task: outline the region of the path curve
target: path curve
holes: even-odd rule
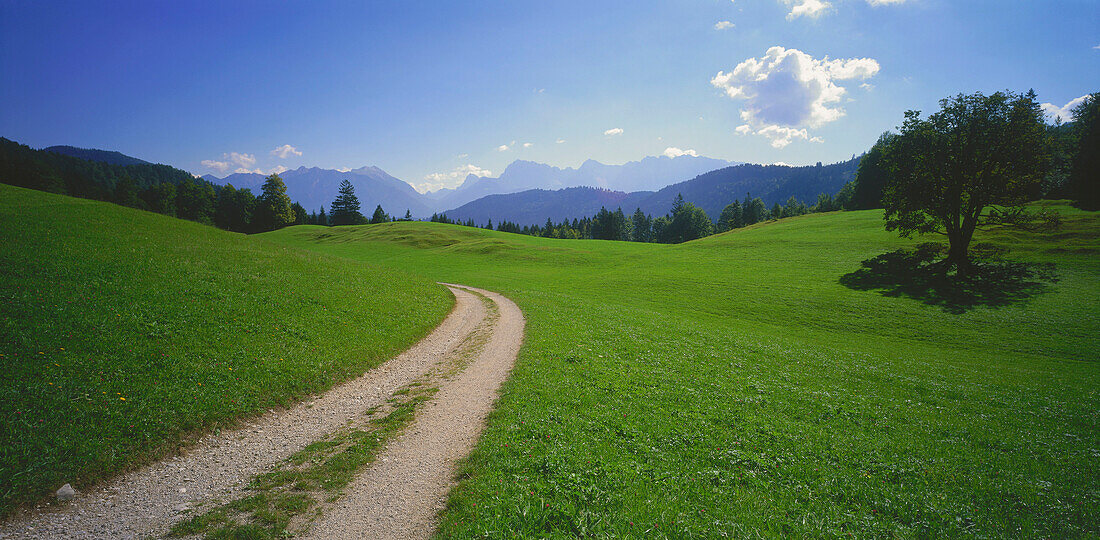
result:
[[[461,287],[447,285],[457,298],[454,309],[432,333],[403,353],[358,378],[346,382],[317,397],[285,410],[264,415],[241,428],[204,436],[181,455],[154,463],[117,478],[88,493],[80,493],[74,502],[23,513],[0,524],[0,539],[45,538],[144,538],[163,535],[173,523],[186,516],[185,512],[210,499],[228,500],[239,494],[250,479],[317,439],[362,416],[367,410],[384,403],[394,392],[426,374],[460,345],[489,314],[480,298]],[[510,367],[522,338],[523,318],[516,306],[497,294],[478,291],[494,300],[502,312],[497,325],[513,328],[515,344],[496,346],[499,333],[495,327],[487,351],[503,347],[512,353],[506,369]],[[495,394],[498,383],[480,392]],[[442,391],[425,412],[435,409]],[[409,428],[416,431],[420,419]]]
[[[386,447],[371,466],[345,489],[346,495],[309,530],[307,537],[319,539],[417,539],[430,537],[435,530],[435,518],[453,484],[457,462],[470,453],[478,439],[503,383],[508,377],[522,343],[525,321],[521,311],[513,302],[496,293],[469,287],[464,287],[487,297],[496,304],[500,315],[488,342],[461,373],[440,385],[439,390],[407,429]],[[449,285],[454,291],[459,286]]]

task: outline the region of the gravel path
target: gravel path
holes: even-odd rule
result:
[[[428,336],[397,357],[362,376],[288,410],[266,414],[240,429],[207,435],[185,453],[128,473],[90,492],[79,494],[73,502],[26,512],[0,524],[0,539],[29,538],[143,538],[162,535],[188,510],[213,499],[227,500],[239,493],[252,477],[388,399],[394,392],[430,371],[460,344],[488,314],[480,298],[458,287],[449,286],[457,298],[453,312]],[[500,361],[507,365],[483,376],[483,387],[463,389],[485,396],[469,406],[471,410],[490,406],[498,384],[504,379],[522,339],[523,317],[514,304],[493,293],[483,293],[496,301],[502,312],[498,323],[505,331],[495,329],[485,351],[510,351],[510,358]],[[433,429],[462,432],[462,449],[472,445],[485,414],[480,415],[476,426],[435,424]],[[422,414],[425,419],[440,407],[436,403],[451,393],[447,384]],[[357,481],[344,503],[357,499],[361,481]],[[464,400],[454,401],[449,397],[448,407],[466,407]],[[441,499],[446,487],[427,504],[429,509]],[[416,432],[423,425],[419,416],[408,432]],[[384,465],[391,460],[388,449],[377,462]],[[467,451],[463,450],[446,461],[449,465]],[[483,363],[479,357],[466,371]],[[509,344],[497,344],[508,335]],[[467,380],[465,372],[454,380]],[[416,529],[429,531],[426,525]]]
[[[436,513],[443,507],[446,494],[452,485],[457,461],[468,454],[477,440],[502,384],[510,373],[523,339],[524,317],[515,303],[498,294],[478,289],[467,288],[490,298],[498,307],[500,315],[487,344],[461,373],[440,385],[439,390],[407,429],[386,447],[371,466],[346,488],[345,494],[309,531],[308,538],[326,539],[361,538],[384,539],[428,538],[434,531]]]

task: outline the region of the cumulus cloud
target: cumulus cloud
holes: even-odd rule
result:
[[[692,149],[683,150],[679,148],[675,147],[668,147],[664,150],[663,155],[672,158],[674,158],[686,155],[690,156],[697,157],[698,155],[696,151]]]
[[[878,6],[899,4],[903,3],[907,0],[867,0],[867,3],[872,6],[878,7]]]
[[[240,167],[236,169],[235,168],[234,173],[245,174],[265,174],[262,170],[257,168],[252,170],[242,167]]]
[[[562,144],[566,142],[565,139],[560,138],[555,141],[558,144]]]
[[[1068,122],[1073,120],[1073,116],[1072,109],[1084,102],[1088,99],[1089,95],[1084,95],[1070,101],[1063,106],[1059,107],[1051,103],[1044,103],[1040,104],[1041,109],[1051,121],[1060,120],[1063,122]]]
[[[533,143],[527,142],[523,143],[523,145],[524,148],[529,148],[533,146]]]
[[[223,154],[223,158],[228,158],[231,162],[236,164],[243,168],[253,167],[257,161],[254,155],[234,152],[230,152],[229,154]]]
[[[280,174],[285,171],[290,170],[286,167],[281,165],[276,166],[270,170],[268,174]]]
[[[215,171],[222,173],[229,169],[230,165],[229,163],[224,161],[208,160],[202,160],[201,163],[203,166]]]
[[[716,23],[713,27],[717,30],[723,30],[728,29],[734,27],[733,23],[727,20],[723,20]]]
[[[302,153],[294,147],[288,144],[283,145],[278,147],[271,151],[271,155],[276,156],[282,159],[285,159],[292,155],[301,157]]]
[[[422,193],[433,191],[444,188],[453,188],[458,186],[470,174],[481,177],[487,177],[493,174],[491,170],[485,169],[472,164],[468,164],[456,168],[449,172],[435,173],[429,174],[424,177],[425,182],[413,185],[414,189]]]
[[[802,16],[815,19],[826,13],[832,6],[829,2],[822,0],[780,0],[790,8],[790,11],[785,18],[789,21]]]
[[[463,153],[458,155],[457,154],[457,159],[465,159],[469,157],[469,154],[467,153]]]
[[[604,135],[611,136],[620,135],[625,131],[621,128],[613,128],[611,129],[605,130]]]
[[[243,153],[231,152],[229,153],[223,153],[221,160],[205,160],[201,161],[202,165],[218,172],[223,173],[236,165],[234,172],[243,172],[248,173],[252,172],[263,173],[258,169],[254,168],[257,160],[254,155]]]
[[[342,173],[346,173],[351,171],[352,169],[349,167],[342,167],[335,169],[335,170]]]
[[[502,152],[510,150],[508,145],[501,145],[497,147],[497,151]]]
[[[768,49],[763,57],[746,59],[729,72],[720,71],[711,81],[711,85],[723,90],[728,97],[744,101],[740,115],[744,124],[734,130],[741,135],[754,133],[770,139],[774,147],[781,148],[796,139],[820,142],[819,138],[810,136],[806,128],[816,128],[840,118],[846,113],[836,105],[846,93],[846,89],[837,85],[836,81],[871,78],[880,70],[879,64],[872,58],[831,59],[827,57],[816,59],[801,51],[776,46]]]

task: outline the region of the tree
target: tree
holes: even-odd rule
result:
[[[322,204],[319,212],[317,220],[317,225],[329,226],[331,223]]]
[[[1089,95],[1086,100],[1075,107],[1073,111],[1078,141],[1071,169],[1069,182],[1071,195],[1082,208],[1093,210],[1100,209],[1100,158],[1100,92]]]
[[[286,192],[286,185],[276,173],[268,176],[261,189],[261,194],[257,199],[258,204],[254,220],[254,228],[258,231],[267,231],[280,229],[294,222],[295,218],[290,199]]]
[[[234,222],[235,206],[237,194],[236,188],[231,184],[227,184],[218,190],[214,213],[214,225],[223,229],[232,230],[231,226]]]
[[[387,222],[390,220],[389,216],[385,213],[381,206],[382,205],[377,205],[375,210],[372,216],[370,223],[375,224]]]
[[[212,186],[204,181],[196,183],[193,179],[189,178],[178,184],[176,197],[177,217],[208,224],[212,223],[215,201],[215,194]]]
[[[943,264],[944,273],[954,268],[959,276],[966,276],[970,266],[968,249],[975,229],[982,225],[1018,222],[1028,195],[1042,179],[1047,159],[1045,153],[1045,123],[1034,90],[1022,95],[1009,92],[997,92],[988,96],[978,93],[940,100],[941,110],[922,120],[920,111],[907,111],[900,133],[885,152],[884,163],[889,175],[883,193],[886,229],[907,238],[916,233],[941,232],[949,239],[949,253]],[[983,218],[983,212],[991,205],[999,205],[1008,209],[995,209]]]
[[[405,216],[401,219],[404,221],[412,221],[413,217],[411,213],[411,210],[407,209]]]
[[[354,193],[354,188],[350,182],[346,179],[340,184],[337,196],[330,206],[330,218],[332,225],[338,226],[345,225],[357,225],[366,223],[366,218],[360,213],[360,203],[357,197]]]
[[[887,180],[887,172],[884,159],[889,147],[896,135],[888,131],[881,134],[874,146],[862,157],[856,175],[854,189],[847,207],[851,209],[869,209],[882,207],[882,192]]]
[[[632,240],[636,242],[648,242],[652,241],[652,219],[642,211],[639,206],[631,217],[633,228]]]
[[[297,202],[294,202],[291,207],[293,211],[295,216],[294,225],[303,225],[309,223],[309,216],[303,206]]]
[[[720,215],[717,227],[717,232],[723,232],[744,226],[742,206],[740,201],[735,200],[724,208]]]
[[[713,223],[703,210],[690,203],[684,202],[682,198],[678,196],[674,204],[671,217],[663,231],[663,238],[658,240],[667,243],[680,243],[708,236],[714,232]]]
[[[761,198],[751,198],[751,194],[746,194],[746,197],[742,204],[743,225],[751,225],[764,220],[767,213],[766,207]]]

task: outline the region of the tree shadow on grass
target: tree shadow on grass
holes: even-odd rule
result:
[[[904,249],[886,253],[864,261],[861,268],[840,278],[840,284],[855,290],[879,290],[884,296],[913,298],[930,305],[936,305],[953,314],[961,314],[980,306],[1000,307],[1024,301],[1049,289],[1049,284],[1058,281],[1053,263],[1034,263],[1010,261],[1000,258],[1007,251],[984,244],[975,245],[971,250],[971,271],[963,277],[946,272],[940,260],[944,250],[943,244],[928,243],[911,250]]]

